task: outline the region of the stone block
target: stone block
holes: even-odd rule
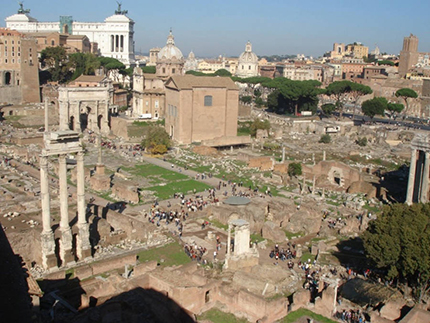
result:
[[[153,260],[155,261],[150,261],[136,265],[134,268],[134,274],[135,276],[139,276],[147,273],[156,269],[157,267],[157,261]]]
[[[110,189],[111,181],[110,177],[105,175],[97,175],[99,174],[92,176],[90,179],[90,184],[92,189],[98,191],[106,191]]]
[[[313,255],[317,255],[319,252],[319,250],[317,246],[313,245],[312,244],[311,250],[311,254]]]
[[[285,241],[286,237],[285,232],[281,230],[281,228],[274,223],[270,221],[268,221],[264,223],[262,230],[262,234],[263,238],[271,240],[275,242],[281,242]]]
[[[76,277],[82,280],[92,276],[93,275],[93,271],[91,267],[89,265],[85,265],[85,266],[75,268],[74,275]]]

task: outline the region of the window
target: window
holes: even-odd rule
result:
[[[175,74],[175,68],[172,68],[172,74]]]
[[[205,96],[204,99],[204,106],[212,106],[212,96]]]
[[[166,70],[163,66],[162,71],[162,73],[165,74],[166,72]]]
[[[55,46],[55,41],[53,40],[51,40],[51,46]]]

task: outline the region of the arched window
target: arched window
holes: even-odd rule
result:
[[[205,96],[204,99],[204,106],[212,106],[212,96],[208,95],[209,96]]]
[[[51,40],[51,45],[54,46],[55,46],[55,40]]]

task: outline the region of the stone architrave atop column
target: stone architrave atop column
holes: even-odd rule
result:
[[[415,182],[416,165],[417,159],[417,151],[418,150],[414,149],[412,151],[411,158],[408,183],[407,190],[406,204],[411,205],[413,202],[413,197]]]
[[[78,232],[76,244],[77,253],[77,257],[81,260],[87,258],[91,256],[91,247],[89,237],[89,226],[86,219],[85,192],[84,160],[84,156],[83,152],[79,152],[76,157],[77,161],[77,195],[78,217]]]
[[[427,203],[428,201],[429,181],[429,175],[430,159],[429,161],[430,156],[429,152],[425,152],[425,157],[423,175],[421,189],[420,203]]]
[[[61,217],[60,224],[60,230],[61,234],[60,243],[60,256],[63,265],[67,264],[74,261],[74,258],[72,254],[72,241],[73,239],[71,229],[69,225],[68,204],[67,174],[66,155],[62,153],[59,157],[59,180],[60,202],[60,213]]]
[[[49,269],[57,266],[57,260],[55,254],[55,243],[54,236],[53,232],[51,228],[50,209],[49,183],[48,164],[48,156],[41,156],[40,159],[41,190],[42,220],[43,230],[41,234],[42,263],[42,265],[45,269]]]

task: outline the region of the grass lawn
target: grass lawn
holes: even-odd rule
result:
[[[168,181],[175,181],[182,180],[190,178],[189,177],[180,173],[175,172],[149,163],[145,163],[137,165],[133,168],[125,168],[123,169],[135,175],[152,179],[159,182],[158,178],[162,178]]]
[[[313,319],[317,322],[314,323],[336,323],[336,321],[330,319],[306,309],[302,308],[300,310],[294,311],[290,313],[279,322],[284,323],[294,323],[302,317],[308,317]]]
[[[181,193],[186,194],[196,189],[196,192],[201,192],[207,189],[211,188],[211,186],[194,180],[185,180],[183,181],[179,181],[170,183],[163,186],[154,186],[145,188],[145,190],[149,190],[154,191],[159,200],[164,200],[169,198],[173,198],[174,193]]]
[[[174,242],[159,248],[155,248],[147,250],[142,251],[137,254],[139,263],[141,263],[154,260],[158,262],[162,266],[168,267],[178,265],[182,265],[191,262],[191,260],[185,253],[182,246],[178,242]],[[165,262],[159,262],[162,258]]]
[[[208,320],[214,323],[246,323],[249,321],[245,319],[240,319],[229,313],[225,313],[217,309],[210,309],[210,310],[206,312],[199,316],[198,317],[198,321],[204,320]]]
[[[260,234],[250,234],[250,238],[253,243],[255,242],[258,243],[265,240]]]
[[[315,259],[315,255],[310,254],[312,253],[307,252],[303,254],[301,258],[302,263],[303,262],[307,262],[309,258],[311,261],[312,264]]]

